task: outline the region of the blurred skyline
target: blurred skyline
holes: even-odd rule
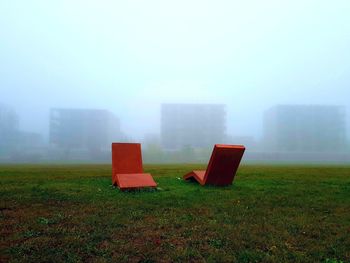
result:
[[[145,133],[160,133],[160,103],[226,103],[228,134],[253,136],[261,139],[263,114],[266,109],[279,104],[303,104],[344,105],[347,110],[347,134],[350,130],[350,51],[350,1],[327,2],[311,1],[129,1],[14,1],[0,1],[0,102],[10,106],[19,114],[21,129],[43,133],[47,139],[50,108],[98,108],[112,110],[121,121],[121,129],[134,139],[141,139]]]

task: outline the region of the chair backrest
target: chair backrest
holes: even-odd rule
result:
[[[120,174],[139,173],[143,173],[142,163],[141,144],[137,143],[112,143],[112,176],[115,176],[115,174]]]
[[[245,150],[245,147],[241,145],[224,145],[216,144],[214,147],[204,178],[205,184],[216,185],[231,185],[235,175],[243,155]]]

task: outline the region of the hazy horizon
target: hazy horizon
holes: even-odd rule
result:
[[[341,105],[346,107],[348,139],[350,132],[350,51],[350,1],[321,2],[317,1],[181,1],[172,2],[156,1],[130,1],[126,2],[106,1],[1,1],[0,6],[0,76],[1,103],[11,106],[20,115],[20,126],[22,130],[43,133],[47,139],[50,108],[94,108],[111,110],[120,119],[122,131],[138,141],[147,133],[159,133],[160,103],[218,103],[227,105],[227,134],[232,135],[246,135],[261,139],[263,112],[273,106],[281,104],[296,104]]]

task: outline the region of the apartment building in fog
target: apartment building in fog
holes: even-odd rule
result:
[[[107,110],[99,109],[71,109],[55,108],[50,110],[49,139],[51,145],[66,148],[83,148],[93,150],[109,149],[112,141],[120,139],[121,135],[119,120],[115,115]]]
[[[226,135],[226,112],[225,105],[221,104],[161,104],[161,142],[164,149],[173,150],[181,149],[186,146],[189,146],[197,148],[212,147],[213,144],[223,142]]]
[[[346,138],[345,107],[339,106],[311,105],[278,105],[266,111],[264,117],[264,140],[265,150],[278,151],[311,152],[336,152],[346,149]]]

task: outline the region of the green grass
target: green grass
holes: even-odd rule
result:
[[[203,262],[350,262],[350,166],[242,166],[239,170],[233,185],[228,187],[205,187],[181,180],[182,175],[193,169],[204,168],[200,165],[149,165],[144,169],[152,174],[159,185],[159,190],[147,190],[132,192],[122,192],[111,186],[111,166],[105,165],[1,165],[0,170],[0,219],[1,225],[0,262],[151,262],[185,262],[190,261]]]

